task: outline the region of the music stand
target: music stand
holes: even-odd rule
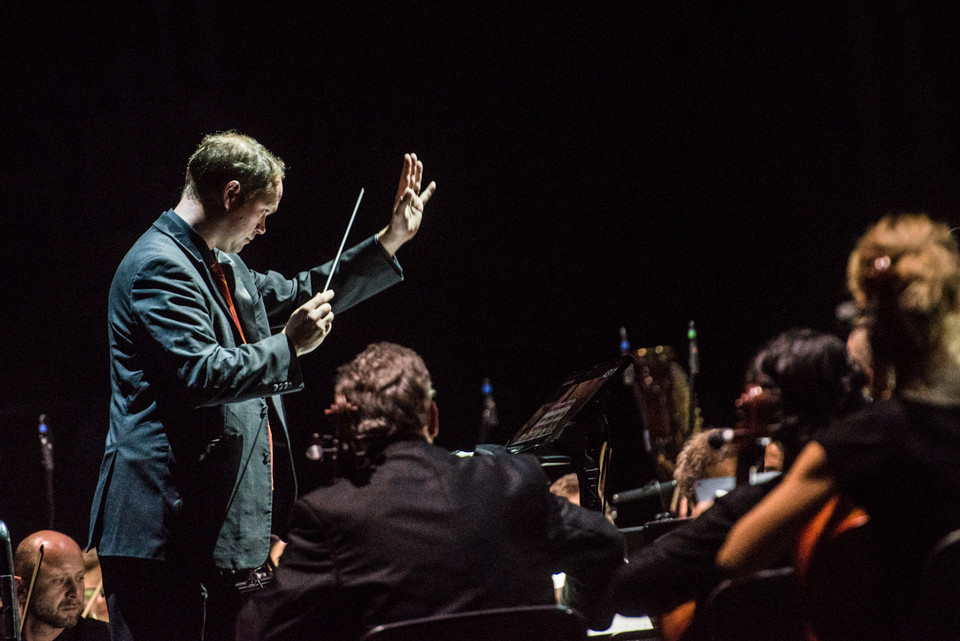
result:
[[[543,459],[568,457],[580,480],[581,505],[593,509],[602,509],[604,494],[637,487],[654,476],[653,462],[643,448],[643,434],[646,423],[642,404],[632,377],[625,377],[624,373],[636,363],[632,354],[628,354],[573,373],[566,377],[552,394],[506,444],[506,449],[513,453],[532,452]]]

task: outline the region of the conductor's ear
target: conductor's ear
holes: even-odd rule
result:
[[[222,204],[225,211],[230,211],[231,207],[235,207],[241,204],[240,201],[240,192],[241,186],[238,180],[230,180],[224,187],[222,193]]]

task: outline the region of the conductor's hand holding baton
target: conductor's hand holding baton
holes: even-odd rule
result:
[[[330,302],[334,296],[334,290],[327,290],[317,294],[304,304],[294,311],[284,328],[283,333],[289,337],[295,347],[297,356],[301,356],[310,352],[317,348],[331,331],[334,316]]]

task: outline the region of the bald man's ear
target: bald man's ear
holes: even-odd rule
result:
[[[16,585],[17,600],[21,608],[25,605],[26,600],[27,596],[27,585],[20,576],[15,575],[14,577]]]

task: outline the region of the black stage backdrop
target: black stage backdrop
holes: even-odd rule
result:
[[[204,132],[235,128],[255,136],[290,164],[281,211],[268,221],[268,233],[243,251],[249,265],[290,273],[334,256],[360,187],[367,189],[351,240],[376,232],[386,221],[404,151],[416,151],[439,186],[417,239],[400,251],[406,282],[338,318],[333,336],[304,362],[308,388],[287,398],[298,460],[307,435],[321,426],[335,367],[376,339],[400,342],[421,352],[434,376],[442,415],[441,443],[452,449],[473,447],[479,427],[481,379],[491,378],[502,424],[490,440],[504,443],[566,374],[616,355],[622,325],[634,346],[672,345],[686,366],[686,324],[698,323],[701,361],[697,392],[708,424],[729,424],[748,357],[764,340],[793,325],[835,330],[834,309],[844,298],[844,260],[858,233],[887,210],[924,210],[956,224],[960,207],[958,181],[958,10],[955,4],[867,0],[841,3],[689,2],[430,3],[147,1],[126,3],[5,3],[2,64],[3,351],[0,372],[0,513],[17,539],[48,522],[36,416],[47,413],[55,444],[56,527],[83,540],[106,427],[108,395],[105,313],[109,282],[120,257],[162,210],[176,204],[187,158]]]

